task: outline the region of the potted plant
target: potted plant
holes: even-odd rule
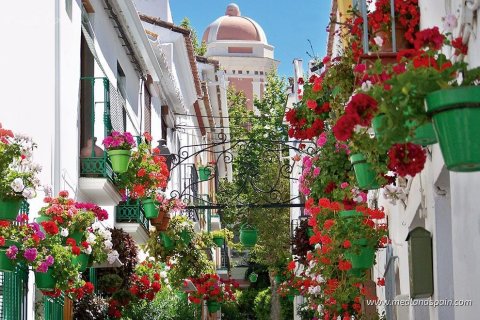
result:
[[[258,232],[256,228],[245,223],[241,226],[240,231],[240,241],[242,245],[248,248],[250,247],[254,247],[257,242],[258,238]]]
[[[217,247],[221,247],[224,245],[225,241],[230,242],[233,240],[233,234],[230,230],[226,229],[220,229],[222,230],[218,230],[210,232],[210,235],[213,241]]]
[[[139,144],[137,151],[133,152],[128,170],[120,175],[118,185],[121,189],[126,189],[129,199],[137,199],[141,200],[145,214],[148,219],[156,218],[159,214],[156,203],[158,190],[166,188],[169,176],[169,172],[166,163],[166,159],[159,154],[160,152],[158,148],[151,150],[148,141]]]
[[[221,303],[234,300],[234,288],[238,288],[238,283],[233,280],[226,280],[222,279],[216,274],[207,274],[199,278],[195,278],[191,279],[198,291],[190,292],[188,298],[191,303],[201,304],[205,299],[209,313],[214,313],[221,309]]]
[[[39,186],[39,181],[37,175],[40,171],[41,167],[32,162],[32,153],[36,146],[31,138],[17,134],[14,135],[11,130],[3,129],[0,123],[0,219],[7,220],[14,220],[19,212],[21,204],[24,199],[33,199],[36,195],[35,189]]]
[[[135,141],[133,137],[130,132],[121,133],[116,131],[112,131],[110,135],[105,138],[102,143],[107,151],[111,162],[113,171],[117,173],[123,173],[127,171],[129,164],[131,155],[131,151],[136,145]]]
[[[215,162],[213,161],[214,162],[210,162],[206,165],[198,165],[198,169],[199,181],[205,181],[209,180],[212,175],[212,174],[214,171],[215,166]]]
[[[152,225],[153,225],[157,228],[161,229],[163,232],[167,228],[169,220],[166,221],[166,225],[162,229],[162,225],[165,215],[170,212],[177,213],[184,209],[186,206],[182,201],[175,197],[173,198],[168,198],[162,193],[158,193],[156,197],[157,206],[158,206],[159,215],[155,218],[150,221]]]

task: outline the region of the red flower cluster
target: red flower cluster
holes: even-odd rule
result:
[[[146,274],[141,277],[135,274],[132,277],[130,291],[132,294],[140,299],[146,299],[152,301],[157,293],[161,290],[160,275],[156,274],[154,282],[153,280],[152,282]]]
[[[108,219],[108,212],[100,207],[96,204],[92,203],[80,203],[78,202],[74,204],[77,209],[84,209],[88,211],[92,211],[95,215],[95,216],[99,221],[103,221],[107,219]]]
[[[372,118],[378,110],[378,105],[377,101],[368,95],[363,93],[359,93],[354,95],[348,103],[345,109],[345,112],[337,121],[333,128],[333,132],[337,140],[342,141],[348,140],[351,136],[356,125],[366,126],[370,126]]]
[[[425,29],[417,32],[415,35],[414,45],[417,50],[427,47],[431,49],[438,50],[442,47],[445,40],[445,36],[439,32],[438,26],[433,28]]]
[[[420,146],[415,144],[409,143],[403,144],[396,144],[392,146],[388,152],[389,161],[388,166],[389,169],[396,172],[398,175],[403,177],[407,175],[414,176],[423,170],[426,159],[426,153],[424,149]]]
[[[221,279],[218,275],[214,274],[207,274],[200,278],[192,279],[191,280],[197,288],[197,292],[190,292],[188,299],[193,303],[200,304],[204,300],[214,301],[218,302],[233,301],[235,300],[234,292],[234,288],[238,288],[239,284],[233,280],[225,280]]]
[[[308,140],[320,135],[324,129],[324,122],[321,118],[317,118],[310,122],[304,117],[302,117],[298,114],[296,109],[291,109],[286,112],[286,120],[290,123],[290,127],[288,131],[289,137],[304,140]],[[318,106],[314,109],[317,110]]]
[[[81,251],[80,247],[78,247],[75,239],[71,238],[67,238],[66,243],[67,245],[71,247],[71,250],[74,255],[80,255]]]
[[[46,233],[53,236],[54,235],[58,234],[59,230],[57,225],[55,222],[51,221],[42,221],[41,224]]]

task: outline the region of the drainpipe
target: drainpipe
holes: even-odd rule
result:
[[[55,3],[55,74],[55,98],[54,121],[54,130],[53,153],[53,165],[51,174],[53,183],[53,195],[57,194],[60,190],[60,168],[61,164],[60,149],[61,138],[60,131],[61,122],[60,111],[61,96],[60,94],[61,90],[60,73],[60,59],[61,61],[60,51],[60,0],[56,0]]]

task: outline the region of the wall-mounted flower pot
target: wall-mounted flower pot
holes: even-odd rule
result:
[[[67,237],[62,238],[62,242],[65,246],[67,238],[73,238],[76,242],[77,246],[80,246],[82,241],[84,237],[84,232],[79,231],[77,230],[72,231],[74,232],[69,233]],[[38,222],[38,219],[37,220]]]
[[[312,227],[308,227],[307,230],[307,236],[310,237],[311,237],[315,234],[313,229]]]
[[[432,118],[433,123],[440,147],[447,169],[453,171],[463,172],[480,171],[480,165],[480,86],[468,86],[436,91],[426,95],[427,112]]]
[[[278,274],[274,276],[274,280],[276,284],[278,284],[282,283],[285,279],[285,277],[283,275],[279,274]]]
[[[0,251],[0,271],[5,272],[10,272],[14,271],[15,267],[15,265],[12,261],[12,260],[7,257],[6,252],[7,248],[1,248]]]
[[[248,277],[249,281],[252,283],[253,283],[257,282],[258,278],[258,274],[257,274],[254,272],[252,272]]]
[[[129,150],[109,150],[108,153],[112,167],[113,171],[117,173],[124,173],[127,171],[131,156],[131,151]]]
[[[161,227],[164,215],[166,214],[166,212],[162,210],[158,210],[158,216],[156,218],[152,218],[150,221],[151,225],[155,226],[158,230]]]
[[[355,174],[357,180],[357,184],[359,188],[365,190],[369,190],[378,189],[380,186],[377,180],[376,174],[372,167],[371,163],[367,163],[365,158],[363,154],[358,153],[350,156],[350,160],[354,168]]]
[[[219,302],[215,301],[209,301],[211,300],[207,301],[207,306],[209,314],[210,313],[214,313],[220,310],[221,306]]]
[[[72,262],[74,264],[78,266],[78,270],[81,272],[82,272],[86,271],[90,259],[90,255],[84,254],[86,253],[81,253],[80,255],[73,257]]]
[[[253,247],[257,243],[258,237],[258,233],[257,229],[243,225],[240,230],[240,241],[243,246],[248,247]]]
[[[351,249],[344,254],[346,259],[350,261],[352,265],[352,269],[357,270],[363,270],[371,268],[373,266],[375,258],[375,248],[368,246],[366,239],[359,239],[353,241],[353,245]],[[360,248],[360,252],[353,252],[353,248]]]
[[[205,181],[209,179],[211,175],[212,171],[210,167],[199,167],[198,170],[199,176],[199,180],[201,181]]]
[[[53,276],[53,269],[49,268],[47,272],[44,273],[40,272],[35,272],[35,282],[36,286],[39,290],[52,291],[55,287],[56,283],[56,279]]]
[[[160,234],[163,245],[165,249],[169,250],[174,248],[175,247],[175,243],[174,240],[169,237],[166,233],[162,232]]]
[[[169,214],[168,212],[164,214],[161,224],[157,230],[162,231],[166,231],[167,229],[171,218],[170,213]]]
[[[222,247],[224,244],[224,237],[218,236],[216,236],[212,238],[213,241],[217,247]]]
[[[293,302],[295,297],[293,294],[289,294],[288,296],[287,294],[287,298],[289,302]]]
[[[435,131],[433,125],[431,121],[428,121],[415,129],[414,136],[412,137],[407,138],[407,141],[416,144],[420,145],[425,146],[431,145],[437,143],[437,139]]]
[[[20,199],[0,199],[0,220],[8,220],[12,221],[15,220],[19,212],[21,206],[22,200]]]
[[[343,210],[339,212],[339,217],[342,218],[349,218],[362,217],[363,215],[363,213],[355,210]]]
[[[148,219],[152,219],[158,217],[159,213],[154,200],[150,198],[146,198],[141,200],[145,215],[146,218]]]

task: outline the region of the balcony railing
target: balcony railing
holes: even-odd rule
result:
[[[145,230],[148,234],[149,226],[149,221],[146,217],[142,206],[139,201],[132,201],[130,202],[123,203],[116,206],[116,215],[115,213],[117,223],[137,223],[141,225]]]
[[[225,243],[220,249],[220,265],[218,269],[229,270],[230,268],[230,261],[228,253],[228,248]]]

